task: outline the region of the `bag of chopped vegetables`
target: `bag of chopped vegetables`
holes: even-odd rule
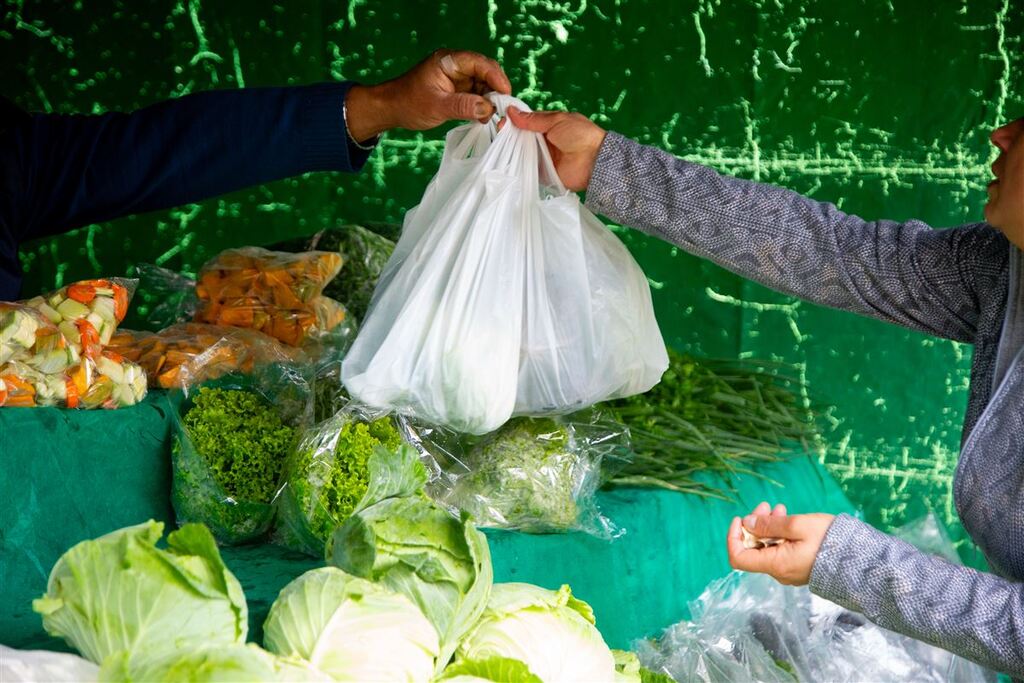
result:
[[[316,338],[335,329],[346,320],[347,312],[341,304],[321,294],[326,284],[336,276],[341,268],[342,260],[340,254],[325,252],[305,252],[296,254],[270,251],[256,247],[226,250],[202,267],[195,290],[199,301],[195,319],[199,322],[258,330],[292,346],[301,346],[307,339]]]
[[[312,237],[309,248],[341,254],[345,264],[342,272],[325,287],[324,294],[344,303],[347,309],[360,321],[365,315],[378,281],[395,248],[395,243],[385,237],[362,226],[351,224],[325,230]]]
[[[34,297],[22,303],[41,312],[62,333],[69,344],[81,356],[96,357],[108,343],[128,310],[128,305],[137,285],[137,280],[111,278],[80,281],[61,288],[47,295]]]
[[[181,323],[155,333],[121,330],[114,335],[108,348],[137,363],[145,370],[151,387],[168,389],[206,382],[231,373],[252,373],[257,364],[297,362],[303,358],[300,350],[283,345],[275,339],[254,330],[194,323]]]
[[[287,468],[288,476],[278,501],[278,518],[272,541],[282,546],[320,558],[324,557],[327,542],[334,530],[348,518],[366,490],[369,482],[368,459],[376,446],[395,450],[403,441],[393,417],[379,412],[374,412],[350,403],[335,415],[309,428],[301,437]]]
[[[628,459],[630,450],[628,430],[621,424],[593,410],[589,410],[562,417],[540,418],[514,418],[494,432],[481,436],[459,434],[445,428],[427,427],[404,418],[399,419],[403,436],[418,449],[432,471],[428,492],[438,502],[454,512],[468,512],[479,527],[510,529],[533,533],[548,533],[578,530],[609,540],[623,532],[598,510],[595,495],[602,482],[602,469]]]
[[[146,396],[145,374],[139,366],[126,360],[113,352],[101,350],[97,341],[87,341],[82,347],[82,334],[76,343],[68,340],[50,316],[36,308],[20,304],[0,303],[0,406],[15,407],[57,406],[71,408],[115,408],[134,405]],[[91,322],[80,319],[81,329],[95,330]]]
[[[282,364],[259,367],[256,375],[229,375],[182,392],[180,406],[176,414],[172,459],[173,467],[172,500],[178,523],[199,522],[206,524],[220,543],[238,544],[259,539],[270,528],[274,515],[273,503],[279,492],[289,454],[293,450],[295,436],[306,422],[309,412],[309,393],[307,380],[296,368]]]

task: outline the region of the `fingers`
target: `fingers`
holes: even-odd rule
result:
[[[765,573],[771,573],[772,564],[779,549],[778,547],[774,547],[759,549],[749,549],[744,547],[740,530],[742,523],[740,517],[735,517],[730,525],[727,537],[727,549],[730,566],[735,569],[743,571]]]
[[[772,510],[768,502],[762,502],[753,510],[752,514],[760,516],[761,515],[766,515],[771,514]]]
[[[565,119],[569,115],[563,112],[523,112],[514,107],[509,106],[507,110],[508,119],[518,128],[543,134],[548,132],[557,124]]]
[[[747,516],[743,520],[743,526],[754,535],[764,538],[781,538],[793,540],[800,540],[800,516],[760,515],[752,514]]]
[[[787,514],[787,507],[783,504],[777,504],[773,510],[772,509],[771,515],[785,517]]]
[[[479,95],[464,93],[456,93],[445,96],[443,114],[449,119],[463,119],[467,120],[474,119],[485,123],[493,115],[495,108],[487,99]]]
[[[448,77],[454,82],[466,79],[484,82],[492,89],[504,94],[511,94],[511,85],[509,79],[496,61],[478,53],[467,51],[439,51],[441,68]]]

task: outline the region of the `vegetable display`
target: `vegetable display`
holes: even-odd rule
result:
[[[806,387],[803,381],[781,373],[784,367],[761,361],[723,361],[691,357],[669,350],[670,365],[659,384],[644,394],[602,404],[601,408],[606,409],[629,427],[634,457],[623,469],[606,477],[614,484],[664,487],[682,492],[721,497],[721,493],[706,483],[694,478],[694,474],[705,471],[726,474],[751,472],[750,464],[782,460],[785,451],[795,446],[806,448],[819,437],[812,410],[805,405]]]
[[[568,417],[548,418],[514,418],[498,430],[482,437],[455,434],[443,429],[422,427],[408,420],[402,421],[408,440],[420,447],[439,474],[427,489],[435,499],[447,506],[468,513],[482,527],[514,529],[530,532],[555,532],[576,529],[606,537],[614,533],[614,525],[599,513],[594,497],[601,483],[602,464],[628,457],[629,443],[625,428],[591,411]]]
[[[63,639],[89,660],[100,665],[105,658],[122,650],[183,650],[204,645],[227,645],[244,642],[247,632],[247,605],[239,582],[223,563],[212,535],[203,525],[188,524],[168,535],[166,550],[155,547],[163,532],[163,524],[151,521],[77,544],[64,554],[51,571],[46,594],[33,602],[33,609],[41,615],[46,632]]]
[[[272,606],[264,627],[264,641],[268,650],[276,654],[302,658],[335,680],[364,681],[428,681],[433,676],[439,651],[438,633],[420,610],[408,597],[385,586],[351,576],[336,567],[325,567],[307,572],[286,586]]]
[[[36,297],[25,302],[29,306],[41,312],[52,324],[56,326],[79,355],[90,357],[97,355],[102,347],[108,344],[117,327],[126,315],[130,296],[129,287],[134,288],[134,282],[109,279],[98,279],[78,282],[60,289],[48,295]]]
[[[479,621],[460,643],[456,661],[483,661],[495,657],[503,657],[521,661],[542,681],[612,682],[617,680],[614,656],[596,627],[592,610],[588,604],[573,597],[568,586],[564,586],[558,591],[552,591],[528,584],[507,583],[494,585],[485,611]]]
[[[258,393],[245,389],[201,387],[196,395],[186,403],[187,409],[180,421],[173,448],[173,465],[172,501],[179,522],[204,522],[221,542],[236,543],[252,540],[266,532],[273,518],[272,502],[280,486],[284,464],[293,445],[294,429],[283,422],[277,409]]]
[[[401,436],[390,417],[365,412],[355,407],[351,407],[308,429],[302,437],[289,464],[287,481],[281,495],[275,541],[289,548],[323,558],[326,545],[333,531],[349,517],[366,492],[369,482],[369,459],[375,448],[396,449],[401,442]]]
[[[255,329],[292,346],[300,346],[309,338],[328,332],[339,326],[346,319],[346,312],[341,303],[320,295],[324,286],[337,275],[342,265],[342,259],[337,253],[309,252],[297,254],[270,251],[254,247],[223,251],[202,268],[195,289],[199,301],[196,322]]]
[[[300,358],[296,349],[283,345],[275,339],[254,330],[195,323],[181,323],[154,333],[119,330],[112,338],[107,348],[140,365],[146,373],[150,387],[166,389],[179,388],[216,379],[231,373],[251,373],[258,363],[295,361]]]
[[[105,660],[99,672],[99,683],[179,683],[183,681],[190,683],[265,683],[306,681],[315,682],[328,682],[334,680],[306,662],[298,659],[277,657],[252,644],[211,645],[180,651],[150,653],[142,649],[118,652]]]

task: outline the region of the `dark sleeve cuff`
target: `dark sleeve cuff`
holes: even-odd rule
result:
[[[343,107],[348,91],[355,83],[348,81],[340,83],[321,84],[302,87],[303,109],[302,129],[300,133],[303,147],[302,160],[305,171],[338,171],[357,172],[362,168],[372,151],[360,149],[351,142],[344,122]]]

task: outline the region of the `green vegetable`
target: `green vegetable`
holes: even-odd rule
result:
[[[437,632],[419,609],[408,597],[385,586],[351,576],[336,567],[325,567],[307,572],[284,588],[272,606],[265,624],[265,646],[272,652],[304,659],[336,680],[363,681],[427,681],[433,677],[439,645]]]
[[[364,318],[375,287],[386,264],[394,250],[396,244],[385,237],[359,225],[345,225],[322,232],[312,248],[324,251],[337,251],[344,259],[342,270],[336,278],[325,287],[324,294],[343,303],[351,314],[359,320]]]
[[[172,501],[179,521],[204,522],[222,543],[242,543],[263,535],[270,526],[274,512],[271,504],[280,486],[284,467],[294,438],[294,429],[283,423],[276,409],[270,406],[260,395],[248,390],[201,387],[181,421],[173,449]]]
[[[395,451],[377,448],[369,462],[371,481],[366,494],[356,507],[355,513],[334,533],[330,558],[332,563],[350,574],[382,584],[409,597],[432,623],[440,637],[440,653],[437,660],[439,673],[447,663],[464,634],[476,623],[487,603],[494,577],[486,537],[466,519],[456,519],[426,496],[423,490],[428,473],[411,446],[403,445]]]
[[[301,440],[290,465],[286,488],[282,495],[278,541],[290,548],[323,558],[326,543],[334,529],[351,515],[356,505],[366,492],[369,481],[368,460],[374,449],[380,446],[389,449],[397,448],[403,440],[390,417],[368,420],[352,411],[340,413],[311,429]]]
[[[191,683],[242,683],[286,681],[333,681],[330,677],[303,661],[295,658],[279,658],[252,644],[236,644],[228,646],[203,646],[193,649],[153,654],[143,650],[118,652],[105,660],[99,674],[101,683],[177,683],[184,681]]]
[[[443,676],[438,680],[445,683],[545,683],[538,677],[531,673],[527,665],[521,661],[502,657],[491,657],[483,660],[462,660],[452,664],[445,670]]]
[[[261,503],[271,503],[277,490],[282,467],[292,445],[293,429],[283,423],[276,411],[258,394],[244,390],[201,387],[184,419],[183,423],[196,450],[208,463],[218,484],[233,498]]]
[[[568,586],[564,586],[558,591],[552,591],[528,584],[516,583],[500,583],[493,586],[486,610],[479,621],[460,643],[457,652],[457,660],[480,660],[492,657],[502,657],[523,661],[531,673],[544,681],[576,680],[613,682],[617,680],[615,658],[595,626],[592,610],[588,604],[573,597]]]
[[[809,443],[819,438],[813,414],[806,404],[806,387],[802,380],[784,376],[778,372],[780,365],[759,361],[724,361],[694,358],[669,350],[670,365],[659,384],[645,394],[611,402],[601,405],[629,427],[635,458],[620,471],[608,471],[605,478],[611,484],[658,486],[684,492],[723,498],[721,492],[693,476],[702,471],[724,474],[753,473],[748,466],[755,463],[780,461],[794,445],[809,449]]]
[[[482,439],[467,454],[465,463],[470,472],[460,476],[446,501],[470,514],[481,525],[537,531],[562,530],[576,527],[580,511],[577,505],[577,496],[588,473],[589,460],[574,449],[568,428],[551,419],[516,418]]]
[[[107,656],[122,650],[155,651],[183,650],[204,645],[224,646],[244,642],[247,632],[247,607],[241,586],[222,561],[214,538],[203,525],[187,524],[167,536],[167,550],[155,547],[163,532],[163,523],[151,521],[77,544],[60,557],[50,575],[47,593],[33,602],[33,609],[42,615],[46,632],[64,639],[86,658],[100,665]]]

